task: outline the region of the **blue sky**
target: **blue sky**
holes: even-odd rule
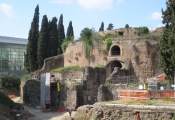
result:
[[[66,33],[69,22],[71,20],[73,25],[75,38],[76,40],[80,35],[81,30],[86,27],[93,28],[98,31],[102,21],[104,22],[104,28],[106,29],[109,23],[111,23],[114,25],[114,29],[123,28],[127,23],[131,27],[146,26],[150,28],[154,28],[162,26],[161,9],[167,9],[165,4],[166,0],[0,0],[0,35],[7,36],[26,38],[28,37],[28,33],[30,28],[34,13],[34,10],[37,4],[39,5],[40,19],[40,23],[42,19],[43,15],[48,15],[47,16],[50,21],[53,17],[57,17],[59,21],[60,14],[63,14],[63,22],[65,31]],[[41,27],[41,22],[40,24]]]

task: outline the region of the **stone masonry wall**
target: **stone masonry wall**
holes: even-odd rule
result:
[[[44,62],[43,68],[41,69],[42,73],[49,72],[54,69],[61,67],[65,66],[64,65],[64,55],[57,55],[59,56],[55,56],[45,59]]]
[[[116,60],[121,61],[122,67],[124,69],[128,69],[131,75],[136,75],[141,81],[146,80],[146,77],[152,77],[161,74],[162,72],[158,64],[159,59],[158,40],[144,39],[113,39],[113,42],[108,52],[105,49],[105,43],[102,42],[100,45],[94,47],[90,58],[90,62],[85,58],[84,49],[83,43],[81,41],[70,44],[67,48],[65,53],[64,54],[64,66],[77,66],[77,65],[82,67],[85,66],[90,66],[94,67],[98,65],[102,65],[106,66],[110,61]],[[112,56],[111,53],[112,47],[116,45],[120,47],[120,56]]]
[[[40,105],[40,82],[36,80],[27,80],[27,82],[23,83],[23,86],[22,84],[21,89],[24,91],[20,92],[24,95],[21,95],[23,99],[24,103],[29,103],[33,105]]]
[[[103,104],[97,103],[92,106],[90,106],[88,105],[79,107],[76,113],[74,114],[73,119],[78,120],[87,120],[98,119],[98,118],[102,120],[133,120],[137,119],[137,114],[139,120],[173,120],[173,116],[175,115],[174,111],[174,107],[157,106],[139,105],[132,105],[114,104]],[[65,118],[64,120],[66,120]]]
[[[53,75],[56,77],[53,77],[59,80],[72,80],[77,79],[82,80],[83,78],[83,72],[82,71],[78,71],[66,70],[68,71],[64,71],[60,73],[51,72],[51,75]]]

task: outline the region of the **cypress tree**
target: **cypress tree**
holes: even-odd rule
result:
[[[27,57],[29,61],[29,71],[34,71],[38,69],[37,56],[37,48],[39,33],[39,6],[37,5],[35,9],[35,11],[32,23],[31,22],[31,27],[29,33],[28,39],[27,50],[28,50],[27,53]]]
[[[104,31],[104,23],[102,21],[100,28],[99,27],[99,32],[102,31]]]
[[[160,65],[164,71],[167,76],[169,76],[170,80],[170,83],[172,83],[172,80],[174,76],[175,64],[175,33],[175,12],[174,14],[175,8],[175,0],[168,0],[166,3],[167,8],[166,9],[164,12],[162,9],[162,15],[163,19],[162,23],[165,24],[165,29],[164,27],[162,38],[161,38],[159,47],[160,49]]]
[[[46,15],[44,15],[42,20],[40,33],[39,33],[38,48],[38,52],[37,50],[38,58],[37,56],[38,60],[37,58],[38,62],[38,68],[41,69],[43,65],[44,61],[44,60],[47,56],[47,52],[46,54],[47,50],[49,36],[48,25],[48,19]]]
[[[72,25],[72,20],[71,22],[70,20],[69,25],[67,29],[67,33],[66,36],[67,40],[71,40],[72,36],[74,36],[73,26]]]
[[[57,18],[55,17],[53,17],[51,22],[49,24],[49,44],[48,53],[48,57],[54,56],[58,54],[58,50],[57,52],[59,45],[58,35],[57,24]]]
[[[59,42],[58,46],[59,44],[58,50],[58,54],[62,54],[63,52],[61,48],[61,45],[64,39],[65,39],[65,35],[63,21],[63,16],[61,13],[58,25],[58,36]]]

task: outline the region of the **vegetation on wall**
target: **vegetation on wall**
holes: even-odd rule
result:
[[[19,87],[21,83],[20,79],[17,75],[13,74],[0,74],[0,86],[3,87]]]
[[[107,38],[106,40],[105,38],[106,50],[108,51],[110,47],[112,44],[112,39],[111,38]]]
[[[57,72],[61,73],[61,72],[69,70],[78,71],[83,71],[83,68],[78,66],[70,66],[66,67],[61,67],[50,71],[53,72]]]
[[[93,38],[92,40],[93,34],[93,30],[88,28],[84,28],[81,32],[80,35],[81,38],[79,38],[83,41],[85,52],[85,56],[88,61],[90,61],[91,49],[92,51],[93,45]]]
[[[141,27],[137,28],[137,34],[138,36],[145,35],[149,33],[149,29],[148,28],[144,26],[145,27]]]
[[[175,40],[175,8],[175,0],[168,0],[166,3],[167,7],[165,11],[162,10],[162,15],[163,19],[162,23],[165,24],[165,27],[163,31],[162,38],[160,41],[160,46],[159,44],[160,52],[160,65],[164,71],[167,76],[168,76],[170,80],[170,84],[174,83],[173,82],[175,67]]]

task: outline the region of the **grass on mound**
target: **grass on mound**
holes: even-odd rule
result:
[[[4,94],[5,93],[0,92],[0,107],[3,106],[9,106],[14,105],[14,101],[13,101]]]
[[[66,67],[63,67],[51,70],[51,72],[57,72],[61,73],[61,72],[69,70],[76,71],[83,71],[83,68],[78,66],[70,66]]]

